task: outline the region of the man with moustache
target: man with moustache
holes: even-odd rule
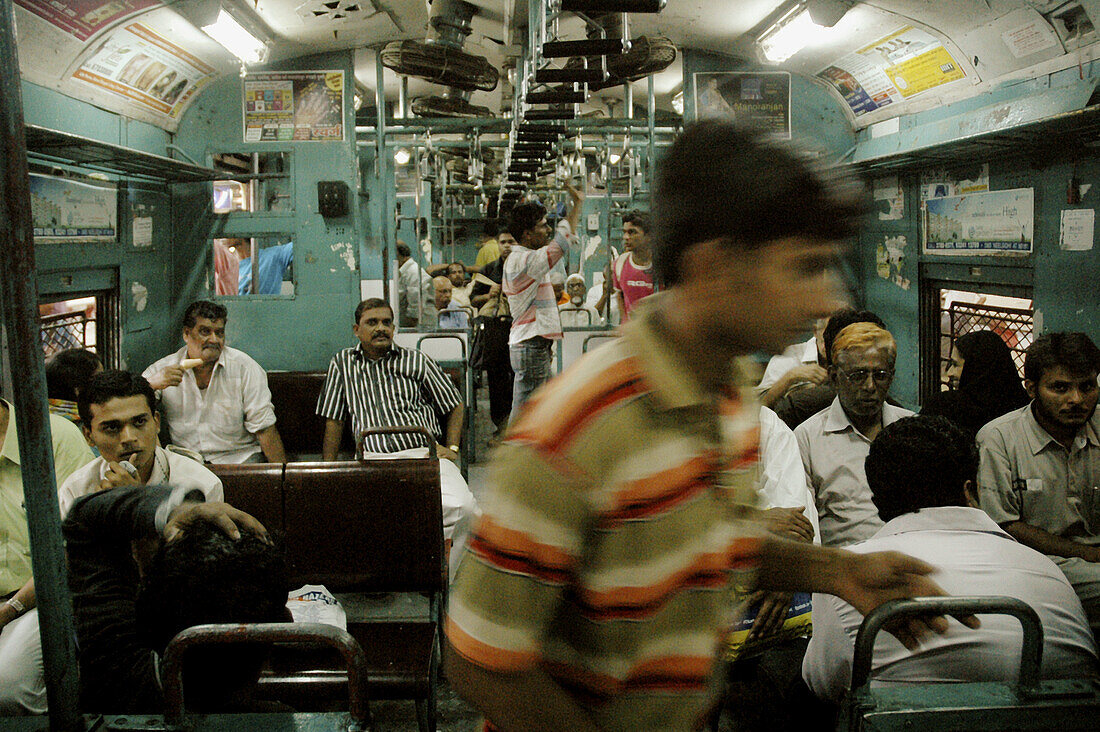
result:
[[[980,459],[979,478],[981,508],[1018,542],[1046,554],[1061,568],[1080,598],[1094,632],[1100,629],[1100,418],[1096,415],[1100,350],[1085,333],[1049,333],[1038,338],[1027,350],[1024,367],[1024,386],[1032,402],[986,424],[977,434]]]
[[[183,338],[186,344],[182,349],[153,363],[142,374],[159,394],[161,407],[173,444],[199,453],[207,462],[227,464],[250,462],[286,462],[286,455],[278,430],[265,370],[245,352],[226,346],[226,309],[217,303],[201,300],[192,303],[185,312],[183,320]],[[184,359],[202,361],[194,368],[185,368]]]

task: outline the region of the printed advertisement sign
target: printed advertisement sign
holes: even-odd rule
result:
[[[133,23],[115,32],[73,75],[73,79],[81,81],[117,94],[133,102],[171,118],[177,118],[188,99],[215,77],[215,69],[142,24]]]
[[[835,86],[857,117],[937,87],[965,77],[965,73],[939,40],[927,32],[908,26],[848,55],[821,71],[818,76]]]
[[[326,71],[268,72],[251,74],[244,80],[243,88],[244,142],[344,140],[344,72],[335,70]]]
[[[115,242],[117,237],[117,192],[115,188],[92,185],[71,180],[40,175],[32,173],[30,177],[31,204],[35,243],[77,241],[98,241]]]
[[[791,138],[790,121],[790,101],[791,79],[789,72],[695,72],[694,77],[696,115],[698,119],[718,116],[731,118],[743,124],[759,127],[785,139]]]
[[[161,5],[160,0],[14,0],[18,5],[78,39],[84,41],[122,18],[152,7]]]
[[[978,255],[997,254],[1026,255],[1032,251],[1034,220],[1034,192],[1031,188],[989,192],[930,199],[924,203],[923,222],[924,252],[932,254],[959,255]]]

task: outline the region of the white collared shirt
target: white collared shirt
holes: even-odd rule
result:
[[[198,461],[164,449],[158,446],[155,451],[154,464],[147,486],[165,485],[175,488],[181,488],[185,491],[200,490],[208,501],[224,501],[224,491],[220,479]],[[72,474],[59,486],[58,495],[61,514],[63,519],[77,498],[97,491],[109,467],[104,457],[97,457],[92,461]]]
[[[976,434],[980,458],[979,479],[981,507],[999,524],[1019,520],[1053,534],[1087,544],[1100,544],[1100,411],[1095,414],[1078,432],[1070,449],[1065,448],[1040,426],[1030,404],[990,421]]]
[[[419,320],[422,314],[426,321],[435,313],[434,294],[431,277],[422,270],[414,259],[410,258],[398,268],[398,296],[399,302],[398,309],[403,323],[410,319]]]
[[[785,508],[805,506],[803,513],[813,525],[816,543],[820,543],[820,532],[818,516],[813,495],[808,488],[797,442],[793,432],[770,408],[761,406],[760,411],[760,474],[759,489],[765,509],[780,507]]]
[[[845,546],[870,538],[883,524],[873,503],[865,472],[864,463],[872,442],[852,425],[837,396],[830,406],[800,424],[794,431],[801,455],[806,481],[815,499],[820,525],[821,543],[826,546]],[[884,427],[914,412],[887,404],[883,405],[882,423]]]
[[[549,273],[568,253],[573,236],[568,220],[563,218],[558,222],[555,235],[545,247],[533,250],[515,244],[504,266],[502,288],[508,299],[513,320],[508,345],[515,345],[537,336],[555,340],[562,339],[562,328],[556,297],[549,279]]]
[[[769,361],[760,382],[756,388],[758,393],[763,393],[776,383],[782,376],[792,369],[805,364],[816,364],[818,360],[817,343],[816,337],[811,337],[808,341],[790,346],[780,354],[772,357]]]
[[[210,463],[241,463],[262,450],[254,434],[276,423],[265,371],[248,354],[226,346],[214,368],[208,387],[200,390],[193,370],[185,370],[182,382],[177,386],[166,388],[160,392],[161,409],[167,422],[172,443],[199,453]],[[148,379],[169,366],[178,365],[188,352],[186,346],[175,353],[159,360],[147,368],[142,374]]]
[[[1030,604],[1040,616],[1044,637],[1041,672],[1043,678],[1095,678],[1096,651],[1088,622],[1078,597],[1058,567],[1044,555],[1016,542],[979,509],[953,506],[924,509],[892,519],[869,540],[848,548],[853,552],[900,551],[936,566],[935,581],[950,595],[985,596],[1012,596]],[[952,620],[945,636],[930,634],[916,651],[906,650],[897,639],[883,631],[875,639],[872,684],[998,681],[1011,683],[1018,679],[1022,638],[1020,622],[1008,615],[981,615],[982,628],[971,630]],[[813,635],[803,661],[802,676],[812,691],[823,699],[839,700],[850,686],[854,641],[863,616],[852,606],[831,595],[813,595]]]

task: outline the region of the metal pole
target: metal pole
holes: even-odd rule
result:
[[[36,586],[51,730],[61,731],[84,729],[80,713],[75,634],[61,530],[48,417],[43,354],[39,347],[33,231],[19,69],[12,0],[0,0],[0,186],[0,243],[5,255],[0,257],[0,290],[2,294],[2,314],[13,373],[21,386],[10,396],[16,412],[8,417],[18,421],[19,450],[31,549],[32,568]]]
[[[382,260],[387,266],[391,258],[390,235],[390,222],[392,218],[391,198],[390,184],[392,180],[393,160],[385,142],[386,129],[384,83],[384,67],[381,61],[381,49],[377,49],[375,58],[376,70],[376,121],[377,153],[375,171],[378,184],[377,189],[380,197],[379,238]]]
[[[653,187],[652,172],[655,166],[655,94],[654,77],[651,73],[647,78],[647,91],[648,95],[647,104],[648,137],[649,143],[647,167],[647,173],[648,177],[647,186],[648,191],[652,191]]]

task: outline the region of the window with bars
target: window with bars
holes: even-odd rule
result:
[[[1031,299],[951,290],[940,290],[939,336],[940,345],[938,357],[941,388],[946,388],[947,384],[945,373],[950,364],[954,340],[964,334],[980,330],[990,330],[998,334],[1010,349],[1015,364],[1022,377],[1025,353],[1033,338],[1033,309]]]
[[[65,349],[84,348],[95,352],[106,367],[117,367],[118,349],[118,328],[119,318],[117,294],[111,291],[98,291],[39,304],[40,342],[46,359]]]

